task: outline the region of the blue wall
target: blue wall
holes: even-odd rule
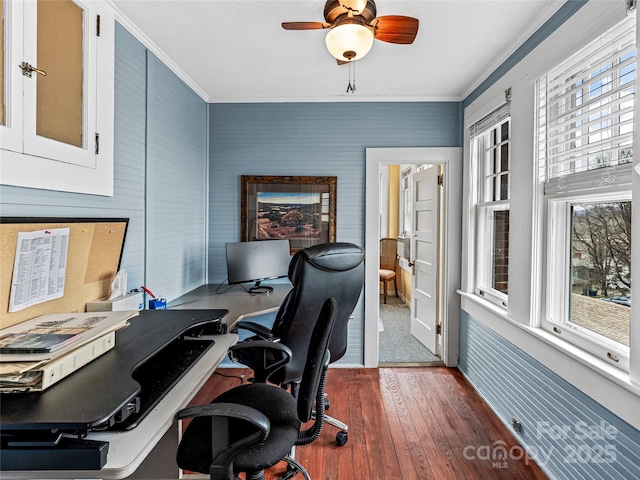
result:
[[[158,294],[176,297],[204,283],[205,225],[207,153],[206,104],[120,25],[116,25],[115,44],[114,195],[110,197],[69,193],[0,185],[0,214],[9,216],[126,217],[130,219],[122,260],[122,268],[127,269],[130,289],[146,283]],[[144,261],[147,255],[152,255],[154,264]],[[147,92],[157,92],[147,102]],[[198,258],[198,265],[193,267],[193,258]],[[151,177],[149,170],[162,177]],[[185,198],[187,192],[193,197]]]
[[[240,175],[298,175],[338,176],[336,240],[364,245],[365,191],[365,147],[460,147],[460,104],[456,102],[431,103],[317,103],[255,104],[212,104],[209,108],[210,130],[210,196],[209,279],[211,283],[218,283],[226,277],[224,244],[240,240]],[[363,329],[364,306],[362,299],[350,324],[349,337],[349,350],[340,362],[363,364]]]
[[[552,479],[606,479],[615,480],[640,478],[640,432],[585,395],[553,372],[491,330],[462,310],[460,325],[460,358],[458,367],[505,424],[510,425],[513,417],[522,423],[522,432],[513,432],[521,444]],[[489,446],[491,451],[495,450],[495,444]]]
[[[154,56],[148,52],[147,123],[147,210],[147,240],[146,263],[148,284],[156,294],[171,299],[194,289],[205,283],[207,229],[206,225],[208,156],[207,104]]]

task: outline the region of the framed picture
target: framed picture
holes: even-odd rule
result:
[[[332,242],[336,242],[336,201],[337,177],[313,176],[259,176],[241,175],[241,241],[255,241],[273,239],[289,239],[292,252],[317,244]]]

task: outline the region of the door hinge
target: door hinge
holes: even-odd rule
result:
[[[439,174],[438,176],[437,183],[439,186],[443,186],[444,184],[444,176],[443,174]]]
[[[96,155],[99,154],[99,133],[96,133],[95,136],[95,153]]]
[[[441,334],[441,324],[438,324],[436,327],[436,334],[439,335]]]
[[[100,19],[101,21],[100,15],[97,15],[96,22],[96,34],[99,38],[100,34]]]

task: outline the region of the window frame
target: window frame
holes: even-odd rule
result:
[[[629,371],[630,348],[607,337],[570,322],[569,310],[572,280],[570,270],[572,251],[572,238],[571,206],[578,203],[598,203],[624,201],[632,201],[631,190],[617,191],[576,194],[546,198],[546,222],[547,232],[546,239],[545,300],[540,326],[543,329],[606,361],[610,364],[625,371]]]
[[[506,309],[508,306],[508,294],[496,289],[492,286],[494,273],[495,228],[494,216],[496,212],[510,211],[510,205],[509,201],[498,201],[494,202],[486,202],[482,204],[478,204],[476,214],[477,221],[476,274],[476,294]]]
[[[570,79],[564,85],[571,87],[576,78],[590,79],[595,67],[586,60],[594,56],[606,59],[606,48],[611,50],[611,83],[615,86],[618,70],[614,69],[624,48],[630,48],[621,40],[611,48],[603,38],[622,38],[629,27],[625,22],[636,21],[627,17],[599,35],[593,40],[541,74],[535,84],[535,156],[537,192],[534,196],[535,210],[539,212],[543,234],[537,239],[535,248],[542,259],[541,280],[544,285],[540,290],[541,306],[534,321],[535,326],[624,372],[630,372],[630,347],[598,333],[571,322],[570,311],[572,288],[572,205],[632,201],[632,163],[620,161],[621,145],[619,139],[629,135],[628,131],[622,132],[619,126],[629,121],[622,118],[623,112],[614,108],[628,102],[617,88],[609,103],[598,100],[604,106],[599,110],[586,109],[586,115],[593,115],[610,108],[607,116],[613,120],[608,127],[612,133],[609,139],[613,153],[605,165],[592,166],[590,160],[593,154],[588,131],[583,135],[576,135],[576,149],[564,150],[560,155],[571,159],[571,163],[557,158],[550,160],[549,129],[562,130],[557,123],[550,127],[550,110],[558,105],[557,98],[568,97],[563,92],[557,97],[547,98],[549,76],[570,64],[572,69],[581,66],[578,75],[564,76]],[[577,131],[589,127],[588,122],[573,118],[563,121]],[[590,82],[580,82],[584,87],[582,95],[588,95],[592,91]],[[569,167],[568,173],[556,173],[557,165]],[[635,88],[629,97],[635,102]],[[637,46],[634,42],[636,54],[635,65],[637,69]],[[595,78],[602,75],[600,70]],[[581,149],[585,153],[578,155]]]
[[[412,184],[411,179],[415,169],[415,166],[409,166],[401,170],[400,175],[400,225],[400,231],[402,236],[406,236],[411,235],[412,206],[413,199],[412,194]]]
[[[512,148],[511,150],[512,122],[509,104],[505,104],[471,127],[471,133],[470,137],[472,157],[471,180],[474,189],[472,213],[473,217],[475,243],[472,247],[474,251],[475,265],[473,276],[474,287],[473,292],[480,297],[489,301],[504,310],[508,309],[508,294],[493,288],[495,238],[494,223],[493,218],[496,211],[510,211],[510,199]],[[487,182],[504,175],[508,176],[507,199],[488,199]],[[508,163],[507,170],[497,170],[489,167],[489,163],[496,160],[490,158],[489,152],[493,150],[500,151],[504,144],[509,146]],[[501,126],[508,122],[508,136],[505,140],[499,139],[493,145],[488,145],[487,139],[492,131],[501,132]]]

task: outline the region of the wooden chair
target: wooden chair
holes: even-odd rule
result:
[[[383,282],[383,295],[384,303],[387,303],[388,286],[389,282],[393,281],[396,299],[399,297],[398,293],[396,275],[397,253],[397,239],[393,238],[382,238],[380,241],[380,267],[379,272],[380,282]]]

